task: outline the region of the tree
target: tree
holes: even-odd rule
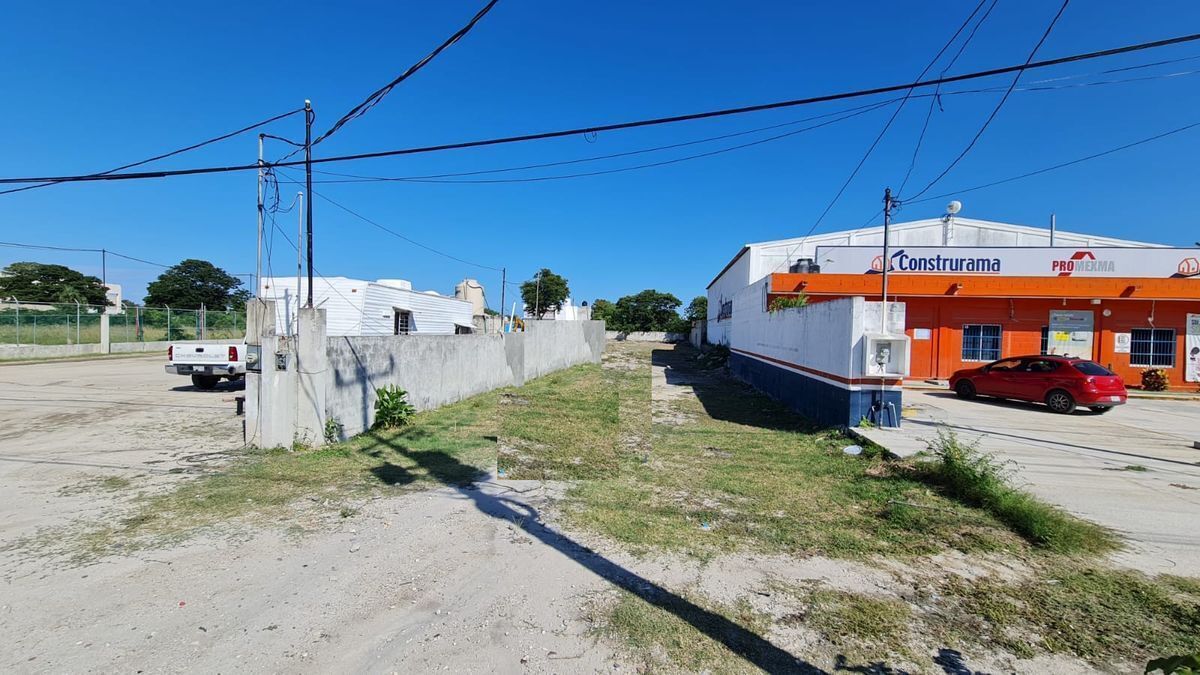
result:
[[[707,309],[708,305],[706,296],[696,296],[689,304],[685,311],[685,318],[689,321],[702,321],[707,319]]]
[[[180,309],[199,309],[202,305],[209,309],[224,309],[242,304],[249,298],[249,291],[241,287],[242,281],[207,261],[192,259],[187,259],[169,268],[147,287],[148,292],[144,304],[154,306],[167,306]]]
[[[605,299],[598,298],[592,303],[591,319],[604,321],[611,323],[615,309],[614,303]]]
[[[85,275],[66,266],[33,262],[15,262],[4,268],[0,275],[0,299],[11,297],[28,302],[63,303],[82,303],[108,306],[105,288],[100,278]]]
[[[612,320],[612,329],[625,332],[642,331],[668,331],[678,327],[680,318],[676,311],[682,302],[672,294],[659,292],[648,288],[638,294],[621,297],[615,304]]]
[[[532,279],[521,284],[521,294],[527,313],[534,317],[540,318],[547,312],[557,312],[569,295],[568,280],[546,268],[542,268]]]

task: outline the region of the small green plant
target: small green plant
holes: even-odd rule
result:
[[[340,442],[343,426],[336,417],[329,417],[324,424],[323,434],[325,442],[330,444]]]
[[[782,311],[786,309],[805,307],[808,303],[808,298],[805,294],[801,293],[800,294],[788,296],[779,296],[772,298],[768,306],[768,310],[772,313]]]
[[[398,428],[407,425],[416,409],[407,401],[407,392],[394,385],[390,385],[382,388],[376,388],[375,419],[372,429],[389,428]]]
[[[1166,370],[1159,368],[1152,368],[1142,372],[1142,389],[1149,391],[1166,391],[1169,387],[1169,383],[1168,374]]]

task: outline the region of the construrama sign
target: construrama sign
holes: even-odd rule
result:
[[[1181,278],[1200,277],[1200,249],[1159,248],[989,247],[898,247],[889,253],[889,272],[904,274],[954,274],[1020,276]],[[881,247],[852,246],[846,247],[829,246],[817,248],[817,260],[822,273],[853,274],[877,274],[883,272],[884,262]]]

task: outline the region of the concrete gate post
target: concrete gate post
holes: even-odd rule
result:
[[[296,345],[298,390],[297,395],[296,440],[303,444],[315,447],[324,444],[324,425],[326,410],[326,378],[329,374],[327,348],[326,310],[318,308],[300,308],[298,315],[298,332]]]
[[[110,316],[106,310],[100,314],[100,354],[111,354],[111,335]]]

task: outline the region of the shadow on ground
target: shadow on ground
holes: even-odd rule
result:
[[[417,428],[395,437],[371,431],[367,436],[374,442],[364,451],[383,462],[371,472],[386,485],[406,485],[426,476],[454,489],[482,513],[512,524],[602,579],[683,620],[751,665],[771,673],[824,673],[828,672],[794,655],[734,621],[699,606],[544,524],[537,509],[520,501],[494,493],[508,487],[491,482],[479,483],[487,474],[440,450],[414,450],[404,442],[424,433]],[[663,349],[653,351],[653,364],[665,366],[669,383],[691,385],[710,416],[742,425],[807,432],[814,427],[776,404],[746,405],[745,397],[752,392],[718,374],[702,371],[697,367],[690,347],[671,350]],[[935,662],[948,674],[971,675],[958,652],[942,648]],[[902,673],[881,662],[853,665],[840,655],[834,669],[838,671],[890,674]],[[392,461],[403,458],[415,462],[425,474],[421,476]],[[487,441],[496,442],[496,437],[486,436]]]

